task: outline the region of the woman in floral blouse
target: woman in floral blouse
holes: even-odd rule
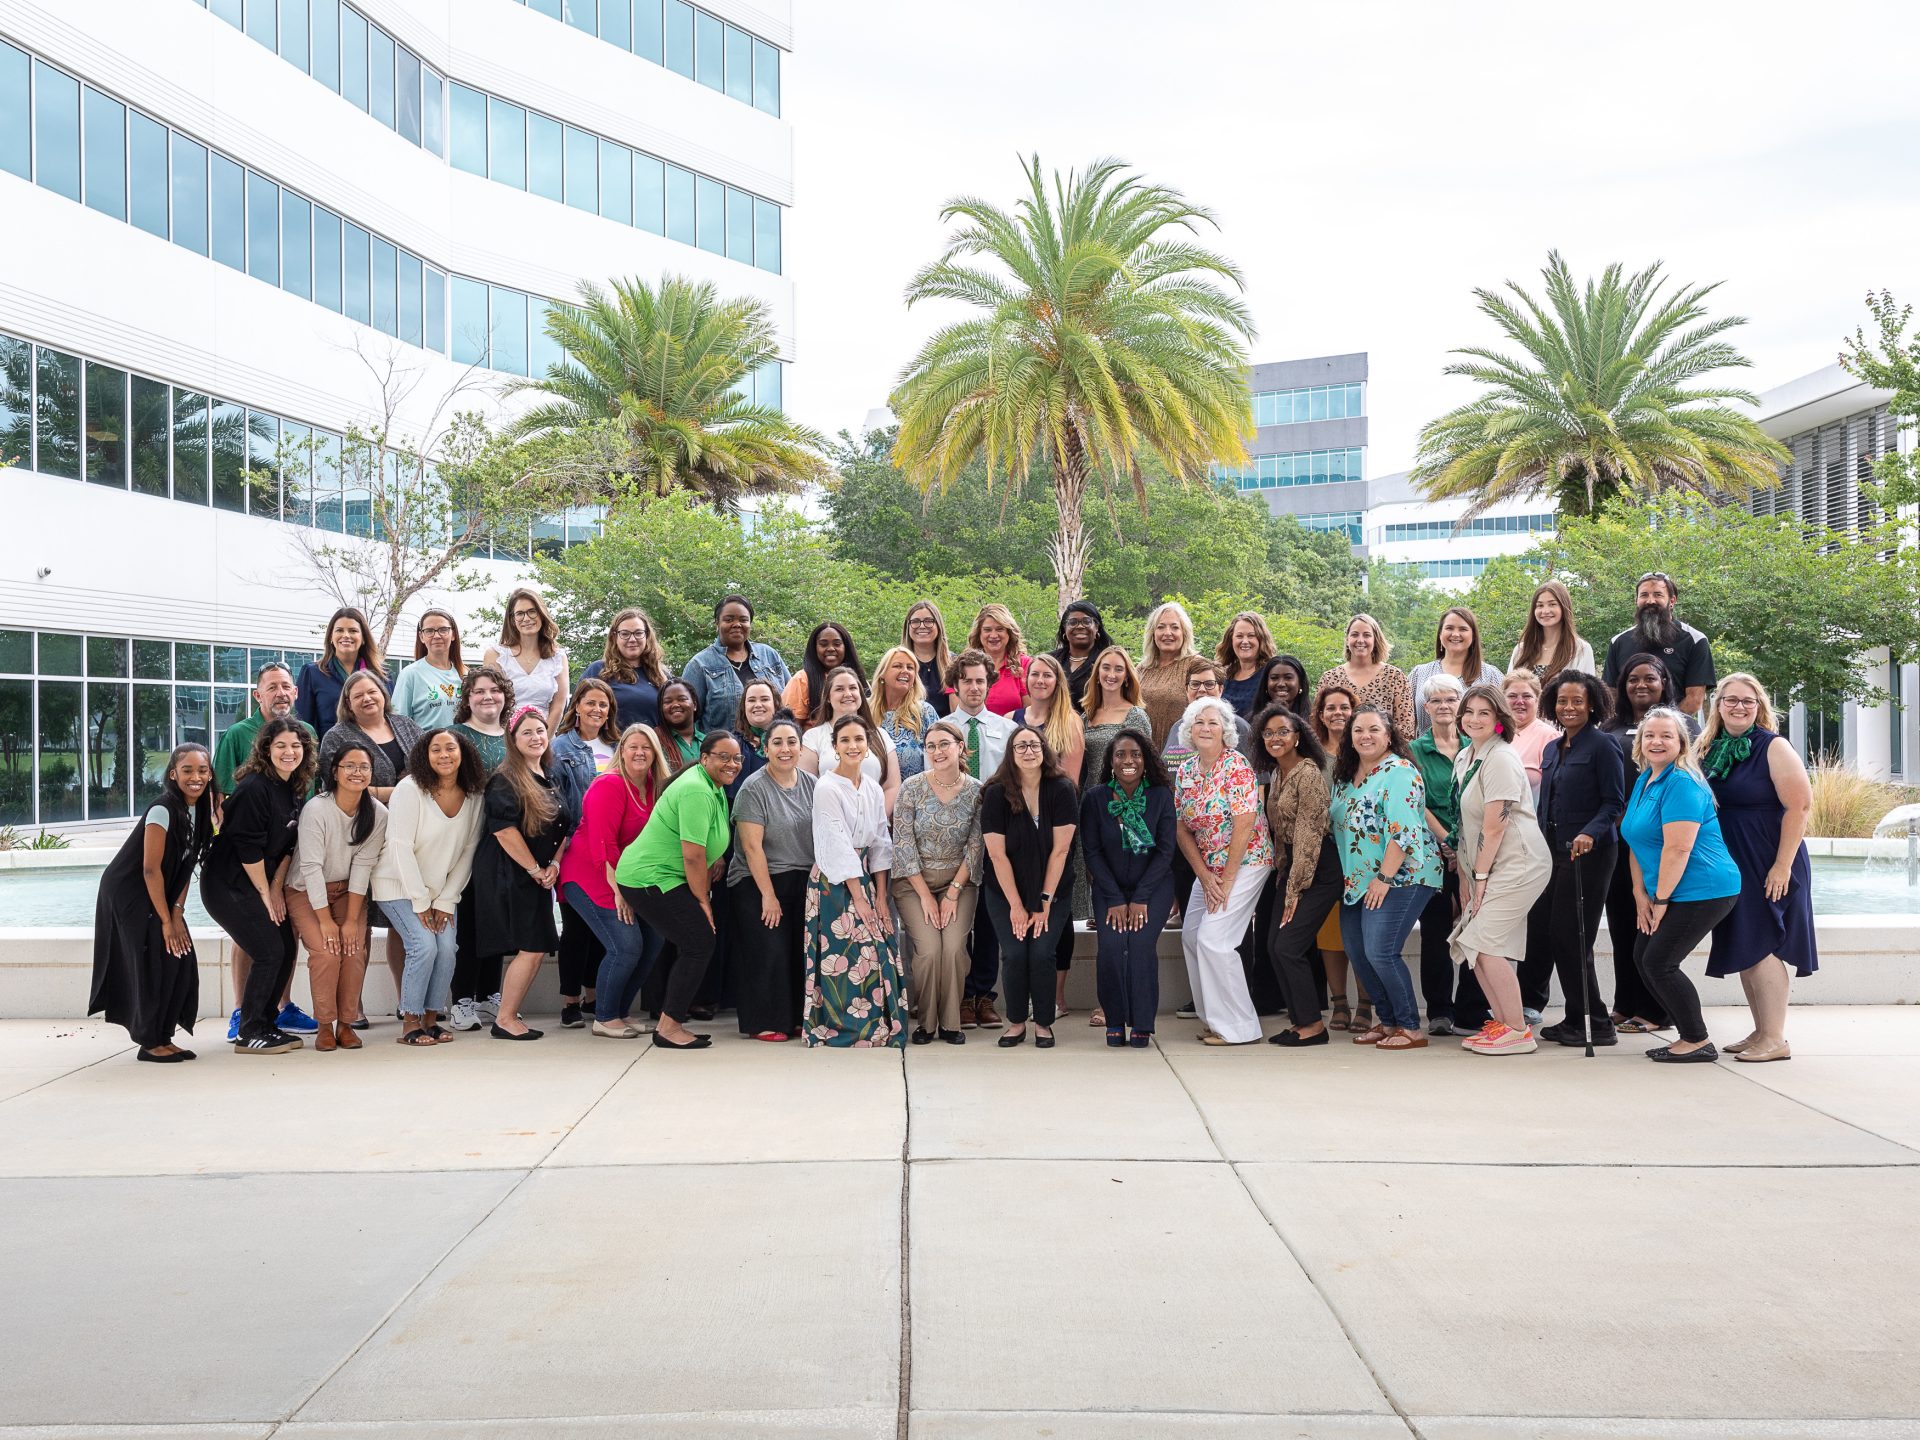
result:
[[[1412,981],[1400,951],[1426,903],[1442,884],[1438,847],[1426,823],[1424,783],[1389,715],[1377,706],[1364,705],[1353,715],[1335,765],[1331,815],[1345,880],[1340,914],[1347,956],[1377,1005],[1379,1022],[1353,1037],[1353,1042],[1387,1051],[1427,1047]]]
[[[1345,661],[1320,675],[1317,690],[1324,691],[1329,684],[1351,688],[1361,706],[1372,705],[1382,710],[1390,719],[1396,732],[1405,740],[1416,733],[1413,692],[1407,673],[1387,662],[1391,648],[1377,620],[1365,612],[1352,617],[1345,634]]]
[[[1236,730],[1233,709],[1220,697],[1204,696],[1188,706],[1181,726],[1194,752],[1179,763],[1174,789],[1180,824],[1176,841],[1197,879],[1184,902],[1183,949],[1196,1012],[1203,1024],[1202,1042],[1214,1045],[1248,1044],[1261,1039],[1261,1025],[1250,1000],[1238,951],[1275,860],[1252,766],[1227,743]]]

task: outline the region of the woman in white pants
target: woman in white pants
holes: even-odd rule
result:
[[[1261,1024],[1251,1003],[1238,950],[1276,859],[1252,767],[1229,743],[1236,732],[1235,714],[1222,698],[1207,695],[1189,704],[1180,726],[1194,752],[1180,762],[1173,781],[1179,818],[1178,845],[1197,879],[1184,903],[1182,943],[1196,1011],[1203,1024],[1202,1042],[1213,1045],[1243,1045],[1261,1040]]]

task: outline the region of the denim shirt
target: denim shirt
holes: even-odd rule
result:
[[[720,642],[716,641],[689,659],[680,677],[693,692],[697,708],[696,726],[703,731],[733,728],[743,684]],[[774,682],[777,692],[783,690],[790,678],[790,673],[784,661],[771,647],[759,642],[750,642],[748,664],[754,676]]]
[[[573,731],[554,736],[551,746],[551,777],[560,793],[564,809],[577,828],[581,818],[586,790],[599,775],[591,747]]]

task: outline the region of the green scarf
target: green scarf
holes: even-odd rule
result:
[[[1146,820],[1147,785],[1141,784],[1130,798],[1116,783],[1110,786],[1109,813],[1117,818],[1121,830],[1124,847],[1128,853],[1138,855],[1147,853],[1154,848],[1154,838]]]
[[[1703,767],[1705,774],[1711,779],[1726,779],[1736,765],[1747,760],[1752,752],[1752,730],[1737,737],[1723,731],[1711,744]]]

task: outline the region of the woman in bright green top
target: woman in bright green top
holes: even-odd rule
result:
[[[738,774],[743,760],[740,744],[730,731],[714,730],[701,739],[698,763],[689,766],[663,791],[640,834],[626,847],[615,870],[615,882],[631,910],[678,950],[667,980],[654,1046],[671,1050],[706,1048],[712,1037],[689,1032],[684,1026],[716,944],[713,887],[719,882],[731,834],[725,788]]]
[[[462,687],[463,667],[457,623],[448,611],[432,608],[422,615],[417,626],[413,660],[402,672],[391,697],[391,708],[415,722],[424,731],[454,724]]]

